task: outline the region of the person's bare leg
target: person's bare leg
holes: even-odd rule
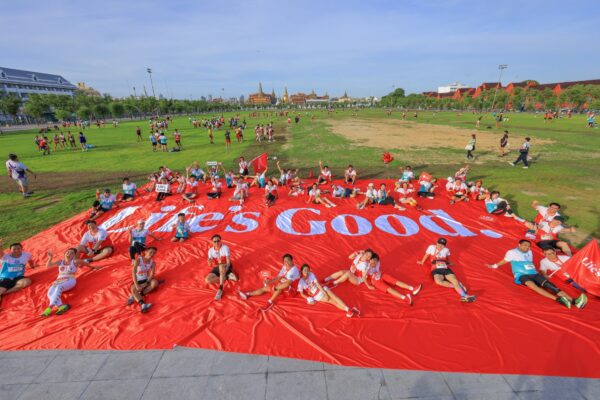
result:
[[[350,271],[341,271],[343,272],[339,277],[334,280],[334,284],[336,284],[336,285],[344,282],[348,280],[351,274]]]
[[[557,247],[559,247],[567,256],[571,257],[572,255],[572,254],[571,250],[566,242],[560,241],[558,242],[557,243]]]
[[[154,279],[152,279],[148,285],[144,288],[142,294],[145,295],[151,292],[157,288],[158,286],[158,281]]]
[[[404,300],[406,296],[391,288],[389,288],[387,289],[387,293],[388,293],[394,297],[399,299]]]
[[[248,293],[249,296],[259,296],[267,293],[270,291],[268,287],[264,287],[257,289]]]
[[[133,297],[135,301],[139,303],[140,302],[143,300],[143,296],[141,292],[136,289],[134,284],[132,284],[131,291]]]
[[[213,273],[209,273],[206,277],[205,279],[205,283],[209,285],[211,284],[218,283],[219,281],[219,276]]]
[[[543,296],[544,297],[554,300],[556,300],[556,296],[548,292],[542,288],[538,286],[533,282],[529,281],[527,281],[526,283],[525,281],[525,286],[529,288],[535,292]]]
[[[450,288],[454,288],[454,285],[445,279],[444,276],[440,275],[435,275],[434,278],[435,283],[441,286]]]
[[[112,248],[105,248],[98,254],[91,258],[91,261],[98,261],[108,257],[112,254],[113,250]]]
[[[329,303],[333,305],[339,309],[347,312],[350,308],[336,295],[332,292],[330,291],[326,293],[324,297],[321,301]]]

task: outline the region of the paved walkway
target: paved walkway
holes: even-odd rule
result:
[[[40,351],[0,352],[0,400],[55,400],[88,399],[165,400],[209,399],[262,400],[315,400],[426,399],[433,400],[468,399],[487,400],[522,399],[596,400],[600,398],[600,379],[557,378],[532,376],[447,373],[354,368],[341,367],[324,363],[283,358],[240,354],[197,349],[178,348],[170,351]]]

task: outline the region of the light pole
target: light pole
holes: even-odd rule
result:
[[[497,83],[492,104],[491,110],[492,112],[495,106],[496,99],[499,86],[501,84],[501,80],[503,72],[503,70],[507,68],[509,66],[505,64],[501,64],[498,66],[499,72],[500,70],[498,84]]]
[[[151,83],[152,90],[153,96],[156,99],[155,91],[152,78],[152,72],[151,68],[147,68],[147,72],[148,72]]]

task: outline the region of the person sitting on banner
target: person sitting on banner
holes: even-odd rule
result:
[[[117,198],[111,193],[110,189],[106,188],[102,194],[98,188],[96,194],[96,199],[100,204],[100,206],[95,214],[91,219],[94,220],[96,219],[106,212],[110,211],[114,205],[115,206],[118,207],[117,202]]]
[[[51,315],[56,307],[56,315],[61,315],[67,312],[72,307],[68,304],[62,304],[62,294],[72,289],[76,286],[76,280],[75,275],[80,267],[85,266],[96,269],[77,257],[77,249],[73,248],[69,248],[65,253],[62,260],[53,261],[53,252],[47,252],[48,258],[46,265],[48,267],[58,267],[58,277],[52,284],[48,290],[47,295],[50,303],[40,316],[47,317]]]
[[[409,181],[403,181],[400,183],[395,183],[398,185],[395,191],[399,193],[399,197],[398,201],[402,204],[406,204],[413,207],[418,206],[417,201],[414,197],[414,189],[412,185]],[[404,210],[404,208],[400,208],[398,209]]]
[[[122,189],[122,193],[121,193],[117,196],[117,200],[120,201],[133,201],[137,193],[137,185],[133,182],[131,182],[129,178],[125,177],[124,179],[123,177]]]
[[[160,201],[164,200],[166,196],[170,196],[172,195],[170,187],[170,184],[167,179],[163,177],[164,178],[160,178],[157,185],[155,185],[155,190],[156,190],[158,194],[157,193],[156,201]]]
[[[298,169],[296,169],[294,173],[291,169],[287,169],[287,173],[280,165],[280,161],[278,159],[276,163],[278,169],[280,173],[280,177],[277,183],[278,185],[283,186],[290,185],[299,184],[299,178],[297,177]]]
[[[198,187],[198,183],[194,175],[190,175],[189,167],[186,171],[186,177],[183,194],[183,199],[191,203],[194,203],[197,197]]]
[[[308,193],[308,199],[306,203],[319,204],[323,204],[326,208],[337,207],[332,201],[325,197],[321,195],[321,190],[318,188],[317,183],[314,183]]]
[[[398,183],[404,182],[405,181],[409,182],[414,179],[414,172],[411,167],[412,166],[408,165],[403,168],[401,167],[400,169],[401,175],[398,181]]]
[[[143,253],[143,254],[134,261],[132,274],[133,278],[133,283],[131,286],[131,295],[128,299],[126,304],[129,306],[136,302],[139,304],[141,313],[147,313],[152,306],[152,303],[147,303],[144,301],[144,297],[159,286],[159,281],[155,279],[156,269],[156,264],[154,260],[154,257],[157,251],[157,247],[148,247]]]
[[[237,281],[238,279],[234,273],[232,267],[230,249],[227,245],[222,244],[222,239],[220,235],[216,234],[211,239],[213,244],[208,251],[208,265],[212,268],[208,275],[204,278],[207,285],[218,283],[219,285],[217,292],[215,296],[215,300],[220,300],[223,294],[224,287],[224,283],[226,280]]]
[[[176,170],[174,174],[175,176],[175,180],[177,184],[176,194],[183,194],[186,189],[186,179],[187,179],[185,175],[181,174],[177,171]]]
[[[189,238],[191,232],[191,228],[189,224],[186,220],[186,216],[185,213],[179,213],[177,216],[177,221],[170,227],[175,230],[175,235],[171,241],[174,242],[183,242]]]
[[[0,272],[0,304],[3,295],[16,292],[30,285],[31,283],[31,279],[24,276],[27,264],[31,270],[36,267],[29,252],[24,252],[23,247],[21,243],[14,243],[9,246],[9,252],[2,254],[2,258]],[[0,238],[0,250],[2,247],[2,241]]]
[[[356,204],[357,209],[364,209],[367,205],[371,205],[375,203],[377,201],[378,197],[378,193],[377,189],[375,189],[374,183],[369,183],[367,187],[367,189],[364,193],[365,197],[363,201]]]
[[[436,244],[433,244],[428,247],[422,259],[416,262],[423,266],[427,258],[429,258],[431,265],[431,274],[436,284],[445,287],[454,289],[460,296],[462,302],[474,302],[477,298],[473,295],[469,295],[465,286],[459,281],[454,273],[450,268],[452,264],[449,259],[450,255],[450,250],[446,247],[447,241],[445,238],[439,238]]]
[[[209,199],[219,199],[222,193],[222,183],[219,179],[215,177],[210,177],[212,187],[210,192],[206,192]]]
[[[353,285],[358,286],[364,283],[369,289],[373,290],[373,288],[367,279],[369,271],[369,262],[374,253],[370,248],[365,250],[361,250],[351,253],[348,258],[353,260],[349,269],[336,271],[324,279],[324,283],[332,282],[331,287],[335,287],[341,283],[348,281]]]
[[[468,188],[461,179],[454,179],[453,183],[448,187],[447,185],[447,190],[451,197],[450,204],[452,204],[463,201],[467,202],[469,201],[468,192]]]
[[[235,179],[236,177],[233,171],[233,170],[230,169],[228,172],[224,172],[226,187],[229,188],[233,188],[235,184]]]
[[[277,186],[273,179],[269,179],[266,184],[265,189],[265,195],[266,207],[270,207],[275,204],[275,200],[278,199],[278,195]]]
[[[155,173],[151,173],[148,177],[148,181],[149,183],[145,189],[146,192],[150,193],[154,191],[156,185],[159,181],[160,177],[158,173],[154,172]]]
[[[551,299],[559,303],[568,308],[573,304],[578,308],[584,307],[587,302],[587,296],[584,294],[574,300],[566,293],[558,288],[553,284],[543,275],[537,272],[533,260],[533,256],[530,248],[532,243],[526,239],[519,240],[518,246],[514,249],[508,250],[502,260],[494,264],[486,264],[490,268],[495,269],[507,263],[511,264],[512,273],[514,277],[514,282],[519,285],[524,285],[530,289],[546,298]]]
[[[546,277],[550,278],[557,273],[562,269],[563,264],[571,258],[566,255],[557,255],[556,250],[552,248],[547,248],[543,250],[545,258],[541,260],[540,265],[540,273]],[[582,292],[586,291],[583,287],[576,282],[571,277],[567,272],[561,270],[560,274],[565,278],[565,282],[571,285],[578,290]]]
[[[388,293],[394,297],[407,302],[412,306],[412,296],[416,296],[422,288],[421,284],[416,287],[411,286],[397,279],[386,273],[382,273],[381,270],[380,260],[378,255],[374,253],[369,261],[368,279],[369,279],[372,286],[368,288],[372,290],[376,289],[384,293]],[[389,286],[398,287],[410,291],[410,293],[403,295],[394,288]]]
[[[249,168],[248,162],[244,160],[246,159],[244,157],[240,157],[239,160],[239,174],[244,177],[248,175],[249,173],[248,166]]]
[[[264,171],[263,171],[257,175],[254,176],[252,181],[250,187],[256,186],[260,188],[264,188],[266,184],[268,168],[267,166]]]
[[[567,256],[571,257],[572,253],[568,243],[559,239],[558,234],[563,231],[576,232],[575,227],[565,228],[562,224],[563,218],[559,216],[560,217],[554,217],[550,222],[544,220],[537,224],[536,237],[536,245],[543,250],[549,248],[561,250]]]
[[[230,199],[230,201],[239,201],[240,205],[242,205],[247,197],[249,193],[249,189],[248,185],[244,180],[244,178],[240,176],[236,182],[234,183],[235,187],[233,195]]]
[[[319,161],[320,174],[317,181],[317,185],[320,185],[326,183],[331,183],[332,181],[332,175],[331,171],[327,165],[323,165],[321,161]]]
[[[136,226],[129,230],[129,243],[130,241],[129,253],[132,265],[137,255],[141,255],[145,248],[148,235],[149,236],[158,241],[162,240],[162,238],[156,236],[149,232],[149,230],[145,229],[145,222],[142,218],[136,222]]]
[[[396,208],[400,210],[405,210],[405,208],[401,206],[394,201],[393,197],[389,195],[385,184],[383,182],[380,186],[380,188],[377,192],[377,196],[376,201],[378,205],[393,205],[395,209]]]
[[[206,184],[206,180],[207,178],[205,172],[201,169],[198,162],[196,161],[195,160],[189,168],[189,173],[192,177],[193,175],[197,181],[201,181]]]
[[[344,176],[344,183],[354,185],[357,177],[357,172],[351,163],[345,171]]]
[[[481,179],[479,179],[475,181],[475,183],[468,190],[470,198],[473,200],[478,201],[485,200],[489,197],[489,193],[487,189],[486,189],[481,185],[483,184]]]
[[[524,221],[516,215],[511,208],[507,200],[500,197],[500,193],[497,191],[492,191],[487,199],[485,199],[485,203],[486,211],[491,214],[496,215],[503,215],[506,217],[514,218],[517,220]]]
[[[428,176],[424,176],[422,172],[419,182],[419,189],[417,195],[420,197],[432,199],[435,197],[435,190],[437,187],[436,182],[437,184],[437,179],[428,174]]]
[[[344,187],[340,185],[332,184],[331,187],[331,193],[333,198],[351,198],[355,197],[358,192],[359,194],[359,189],[357,188],[352,189]]]
[[[288,192],[288,196],[300,197],[301,196],[305,194],[305,189],[300,185],[295,185],[291,186],[289,191]]]
[[[243,300],[247,300],[250,297],[260,296],[265,294],[272,293],[264,310],[271,308],[275,299],[284,292],[289,293],[293,293],[296,289],[292,286],[300,277],[300,272],[293,262],[293,258],[291,254],[285,254],[283,257],[283,265],[277,275],[272,279],[265,278],[262,287],[252,291],[247,292],[239,291],[239,295]]]
[[[470,171],[470,165],[466,164],[456,172],[454,176],[454,180],[458,180],[459,179],[463,182],[467,182],[467,175]]]
[[[355,307],[350,308],[336,295],[329,288],[321,286],[316,276],[312,273],[308,264],[303,264],[301,268],[301,276],[298,282],[297,290],[303,298],[305,298],[308,304],[313,305],[319,302],[329,303],[346,313],[346,317],[351,318],[357,315],[360,315],[360,311]]]
[[[161,166],[159,169],[159,181],[162,179],[166,179],[168,183],[174,183],[175,179],[171,170],[166,166]]]
[[[549,222],[555,218],[562,216],[559,212],[560,208],[561,208],[560,204],[555,202],[551,202],[547,207],[539,204],[539,201],[535,200],[532,202],[532,206],[538,213],[533,221],[537,224],[543,221]]]
[[[83,236],[77,249],[78,253],[85,253],[87,256],[86,260],[89,262],[102,260],[108,257],[113,253],[114,249],[113,245],[108,235],[107,231],[102,228],[98,227],[95,220],[86,220],[87,230]]]

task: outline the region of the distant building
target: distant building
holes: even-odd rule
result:
[[[283,105],[284,104],[289,104],[290,101],[287,89],[287,86],[284,86],[284,92],[282,100]]]
[[[309,94],[305,94],[301,92],[294,94],[290,95],[290,103],[296,105],[301,105],[321,103],[327,103],[331,100],[326,92],[323,96],[318,96],[314,90]]]
[[[88,86],[86,86],[86,84],[82,82],[78,82],[77,85],[77,90],[83,93],[88,96],[95,97],[99,97],[101,96],[100,92],[99,92],[93,88]]]
[[[77,87],[59,75],[36,72],[0,67],[0,90],[10,93],[16,93],[22,100],[26,101],[31,94],[52,94],[73,96]]]
[[[437,93],[441,94],[454,92],[459,89],[463,89],[468,88],[468,86],[458,82],[454,82],[447,85],[438,87]]]
[[[275,104],[276,100],[274,93],[274,89],[272,94],[265,94],[263,91],[261,82],[259,82],[259,89],[257,93],[250,94],[248,98],[247,103],[254,105],[268,105]]]

